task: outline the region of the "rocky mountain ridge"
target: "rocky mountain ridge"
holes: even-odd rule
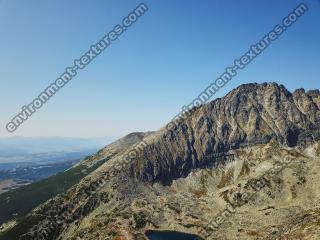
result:
[[[17,227],[24,230],[15,239],[146,239],[143,232],[147,229],[179,229],[197,234],[199,228],[203,229],[214,213],[233,198],[234,189],[237,185],[249,180],[265,168],[264,163],[275,161],[289,153],[294,156],[297,162],[295,171],[312,158],[303,154],[310,145],[315,153],[314,158],[319,157],[320,123],[320,90],[305,91],[301,89],[291,93],[283,86],[273,83],[245,84],[232,91],[224,97],[191,110],[187,118],[171,131],[164,128],[152,133],[132,135],[133,141],[125,146],[114,144],[106,147],[91,158],[84,160],[90,163],[108,157],[108,161],[64,194],[57,196],[34,210]],[[126,165],[120,165],[121,160],[136,148],[138,138],[146,143]],[[276,192],[285,187],[276,183],[277,188],[272,188],[268,197],[262,197],[263,201],[270,201],[269,197],[273,197],[280,201],[282,197]],[[103,180],[112,168],[120,168],[118,172],[107,181]],[[218,154],[226,155],[235,154],[235,159],[230,161],[224,158],[212,157]],[[225,239],[232,239],[226,232]],[[219,232],[217,236],[223,236],[224,232]],[[281,215],[284,221],[288,215]],[[291,187],[298,188],[294,183]],[[316,186],[308,185],[309,189]],[[261,227],[266,223],[262,220]]]
[[[320,90],[305,91],[301,89],[291,93],[282,85],[271,83],[263,84],[245,84],[232,91],[224,97],[197,108],[181,123],[171,131],[162,131],[145,149],[140,162],[147,162],[141,166],[138,159],[135,167],[137,176],[144,181],[157,181],[170,184],[171,180],[187,176],[191,169],[201,168],[212,164],[213,159],[208,159],[207,156],[213,153],[224,152],[244,146],[253,146],[257,144],[265,144],[274,140],[285,146],[304,146],[320,139]]]

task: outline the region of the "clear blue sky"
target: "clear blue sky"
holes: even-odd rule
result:
[[[201,0],[163,0],[145,1],[150,10],[143,16],[102,54],[40,109],[11,135],[5,131],[5,124],[19,112],[22,106],[29,103],[84,52],[117,24],[140,2],[135,0],[119,1],[93,0],[89,1],[41,0],[0,0],[0,79],[1,83],[0,94],[0,137],[16,135],[25,136],[117,137],[135,131],[155,130],[161,127],[180,111],[181,107],[188,103],[240,56],[277,24],[301,1],[289,0],[263,0],[259,1],[247,0]],[[320,2],[315,0],[306,0],[310,10],[244,70],[239,73],[216,97],[220,97],[242,83],[273,81],[284,84],[290,90],[302,87],[308,89],[319,88],[320,47]]]

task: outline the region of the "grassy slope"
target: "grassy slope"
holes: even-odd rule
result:
[[[19,218],[25,215],[40,204],[55,196],[60,193],[62,193],[80,181],[84,177],[97,168],[107,160],[103,160],[105,161],[101,161],[89,168],[83,165],[79,165],[73,168],[71,168],[61,173],[59,173],[44,180],[7,192],[0,195],[0,224],[4,223],[14,218]]]

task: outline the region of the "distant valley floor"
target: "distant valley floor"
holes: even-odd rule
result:
[[[8,179],[6,180],[0,180],[0,194],[1,194],[10,190],[12,190],[29,184],[33,182],[29,180],[17,179]]]

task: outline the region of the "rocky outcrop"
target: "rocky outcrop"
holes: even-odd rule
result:
[[[135,167],[137,177],[145,181],[155,182],[159,181],[165,184],[170,184],[173,179],[187,176],[191,170],[211,165],[217,163],[215,158],[207,158],[211,154],[221,152],[227,152],[231,149],[237,149],[242,147],[268,143],[274,140],[285,146],[293,147],[298,145],[304,146],[320,139],[320,90],[313,90],[306,93],[303,89],[297,90],[292,94],[282,85],[274,83],[265,83],[263,84],[248,84],[242,85],[223,97],[193,110],[188,117],[171,131],[164,131],[145,148],[143,156]]]
[[[315,177],[305,181],[309,173],[315,175],[308,169],[319,169],[319,163],[310,161],[319,157],[319,145],[312,144],[320,140],[320,95],[319,90],[306,91],[301,89],[291,93],[284,86],[273,83],[245,84],[235,89],[224,97],[188,111],[187,118],[170,131],[164,128],[152,133],[135,133],[106,147],[93,156],[83,161],[89,165],[107,158],[104,164],[71,189],[38,207],[13,229],[21,231],[9,240],[20,239],[26,240],[37,239],[135,239],[144,239],[143,231],[147,228],[173,228],[194,233],[197,228],[204,229],[210,218],[218,214],[224,204],[238,201],[239,193],[255,179],[257,174],[269,168],[287,155],[294,156],[296,166],[286,172],[284,176],[290,176],[289,182],[284,184],[286,178],[269,180],[261,198],[253,199],[257,201],[264,201],[266,214],[271,214],[270,201],[274,204],[285,199],[298,199],[291,202],[292,209],[288,211],[280,204],[276,206],[281,209],[279,227],[296,212],[295,204],[306,201],[311,207],[310,198],[303,198],[303,186],[314,189]],[[105,180],[109,170],[114,168],[133,150],[140,140],[145,144],[135,152],[136,157],[127,162],[118,173]],[[247,206],[246,211],[250,212],[251,228],[255,223],[256,209],[251,211],[251,206]],[[245,239],[250,239],[243,230],[234,226],[232,234],[241,235]],[[221,229],[218,236],[222,239],[233,239]],[[269,222],[262,219],[259,225],[262,233]],[[306,157],[296,149],[305,149],[310,156]],[[239,206],[246,206],[247,202],[239,202]],[[281,196],[280,191],[284,191],[285,197]],[[309,196],[319,197],[318,193]],[[236,156],[235,160],[229,156]]]
[[[80,164],[85,164],[89,166],[95,164],[105,158],[110,158],[108,157],[119,155],[126,151],[129,148],[135,145],[135,144],[139,144],[145,137],[153,133],[153,132],[149,131],[151,132],[134,132],[127,135],[104,147],[95,154],[84,159]]]

